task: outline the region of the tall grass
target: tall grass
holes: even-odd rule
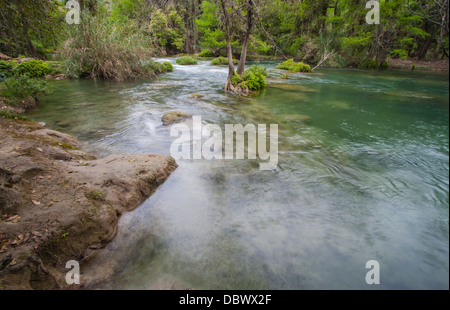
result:
[[[69,35],[70,39],[65,42],[62,51],[65,66],[68,76],[76,78],[85,77],[118,80],[151,76],[161,72],[154,71],[164,71],[164,67],[154,64],[151,58],[155,52],[150,40],[129,21],[120,23],[102,15],[92,16],[88,14],[83,14],[80,25],[71,25]]]

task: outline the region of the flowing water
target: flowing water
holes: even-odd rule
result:
[[[216,124],[224,128],[225,124],[279,124],[279,164],[275,171],[261,171],[256,160],[178,160],[179,167],[151,198],[137,209],[121,216],[117,237],[94,259],[86,276],[92,273],[103,280],[88,282],[91,288],[137,289],[160,288],[229,289],[374,289],[365,282],[367,260],[376,260],[380,263],[381,289],[449,289],[449,77],[416,72],[382,72],[324,69],[314,74],[293,74],[289,80],[282,80],[274,62],[261,63],[268,68],[270,84],[258,97],[240,98],[222,91],[228,68],[210,66],[202,60],[198,66],[175,66],[175,71],[161,76],[156,80],[133,82],[55,81],[53,94],[42,99],[40,106],[30,113],[32,118],[46,123],[48,127],[74,135],[84,143],[83,148],[99,156],[115,153],[152,153],[169,155],[173,138],[160,119],[168,111],[178,110],[201,116],[204,124]],[[202,99],[188,99],[192,93],[204,94]]]

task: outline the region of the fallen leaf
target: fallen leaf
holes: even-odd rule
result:
[[[25,237],[21,234],[20,233],[17,237],[18,239],[22,241],[24,238]]]
[[[14,223],[18,223],[21,217],[20,216],[16,216],[18,217],[16,218],[11,222]]]
[[[40,152],[43,152],[43,149],[39,147],[36,149]]]
[[[42,176],[37,177],[40,179],[44,179],[44,177]]]
[[[32,190],[31,192],[33,195],[36,191],[37,190]]]
[[[38,201],[32,200],[32,203],[35,205],[39,206],[41,203]]]
[[[42,235],[42,234],[36,231],[34,231],[31,233],[35,236],[41,237]]]
[[[8,221],[6,222],[12,221],[19,217],[18,215],[13,215],[15,216],[12,216],[5,220]]]
[[[37,249],[38,247],[37,243],[35,246],[34,244],[34,249]]]
[[[2,220],[4,220],[10,215],[6,214],[3,214],[2,216]]]

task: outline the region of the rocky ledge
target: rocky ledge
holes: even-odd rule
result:
[[[173,158],[159,155],[114,155],[99,159],[79,149],[77,140],[71,136],[47,129],[33,122],[13,120],[0,117],[0,289],[69,289],[64,278],[67,272],[66,263],[70,260],[75,260],[82,264],[108,243],[114,235],[120,215],[137,207],[155,191],[177,167]]]

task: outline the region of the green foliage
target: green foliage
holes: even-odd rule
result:
[[[5,71],[11,71],[15,66],[15,62],[10,61],[6,61],[0,60],[0,72]]]
[[[48,74],[52,75],[61,74],[63,73],[62,69],[62,65],[61,62],[52,61],[48,61],[47,63],[49,67],[48,70]]]
[[[386,69],[389,67],[389,63],[386,61],[380,64],[377,60],[373,59],[369,59],[362,62],[361,61],[361,66],[362,68],[371,69]]]
[[[0,96],[8,99],[11,104],[15,104],[15,101],[29,97],[36,98],[41,94],[48,94],[49,90],[45,80],[37,78],[32,78],[25,74],[25,75],[14,74],[13,76],[7,78],[0,83]]]
[[[241,75],[234,75],[231,79],[232,84],[241,88],[242,89],[247,89],[255,91],[263,89],[266,85],[267,81],[266,82],[267,71],[265,67],[254,65],[248,69]]]
[[[167,72],[171,72],[174,71],[173,65],[169,62],[168,63],[167,61],[162,64],[164,65]]]
[[[395,49],[390,52],[390,56],[395,59],[397,58],[406,59],[408,56],[408,52],[406,50],[402,49]]]
[[[8,119],[25,120],[27,121],[30,120],[28,117],[14,113],[11,113],[3,111],[0,110],[0,117],[3,117]]]
[[[280,69],[285,70],[296,72],[311,72],[311,67],[308,65],[301,62],[297,63],[292,59],[290,59],[286,61],[277,66],[276,69]]]
[[[63,44],[63,48],[62,55],[64,59],[63,67],[69,76],[77,78],[84,77],[120,80],[149,76],[153,76],[157,73],[152,69],[156,67],[148,64],[153,62],[150,60],[155,49],[146,38],[143,32],[137,29],[133,23],[129,23],[119,24],[112,19],[105,16],[93,16],[87,13],[83,13],[81,24],[71,28],[70,39]]]
[[[219,57],[212,60],[211,65],[228,65],[228,58],[226,57]],[[239,62],[238,60],[234,59],[233,60],[233,64],[238,64]]]
[[[195,59],[189,56],[182,56],[176,60],[176,63],[179,65],[197,65],[198,63]]]
[[[0,7],[0,22],[2,35],[0,39],[0,51],[12,57],[17,57],[20,55],[25,55],[29,57],[48,57],[57,46],[59,42],[64,36],[64,27],[67,26],[64,19],[66,13],[64,9],[59,9],[57,1],[41,1],[2,0]]]
[[[26,74],[30,77],[33,78],[37,78],[42,77],[47,74],[49,73],[49,64],[41,60],[29,60],[31,61],[24,62],[17,65],[17,70],[18,74]]]
[[[15,61],[4,61],[0,60],[0,82],[5,78],[6,78],[12,75],[15,70],[17,62]]]
[[[207,49],[204,49],[199,55],[199,57],[206,58],[213,57],[213,52],[212,54],[211,50]]]
[[[164,48],[167,53],[178,53],[184,51],[185,37],[184,35],[185,31],[183,21],[180,15],[173,6],[169,6],[166,10],[159,9],[154,12],[151,17],[151,21],[149,26],[150,34],[156,38],[160,46]]]

